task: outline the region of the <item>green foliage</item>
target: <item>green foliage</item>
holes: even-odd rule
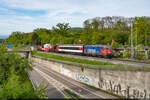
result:
[[[35,94],[39,97],[37,98],[44,99],[48,99],[47,91],[45,91],[48,86],[48,84],[45,86],[41,84],[40,84],[36,90],[35,89]]]
[[[37,28],[39,29],[35,29],[33,33],[33,36],[31,36],[35,38],[32,38],[33,43],[32,41],[33,45],[35,44],[38,45],[39,44],[43,45],[43,44],[51,42],[50,41],[51,35],[51,31],[47,29],[43,28]]]
[[[130,58],[131,54],[129,51],[123,53],[123,58]]]
[[[144,50],[143,52],[144,49],[142,44],[138,44],[135,49],[136,49],[135,53],[136,59],[142,60],[140,59],[145,59],[145,55],[146,57],[145,52]]]
[[[0,45],[0,54],[3,55],[7,50],[6,45]]]
[[[15,99],[21,98],[26,99],[30,99],[28,98],[34,99],[32,98],[37,98],[37,97],[34,92],[34,90],[30,81],[29,80],[29,79],[22,82],[21,80],[20,82],[20,76],[13,74],[11,74],[9,78],[7,83],[3,84],[3,88],[1,94],[0,93],[0,98]]]
[[[141,44],[140,44],[136,46],[136,50],[142,50],[143,49],[143,45]]]
[[[30,50],[30,47],[28,46],[20,46],[16,47],[13,47],[12,49],[13,51],[24,50]]]
[[[33,32],[32,39],[32,44],[38,44],[39,42],[39,37],[37,33]]]
[[[134,41],[134,45],[143,44],[144,45],[148,45],[148,42],[150,42],[149,38],[150,36],[150,23],[149,22],[150,18],[148,17],[135,17],[134,32],[133,31]]]
[[[140,60],[143,59],[145,59],[145,52],[140,52],[136,58]]]
[[[14,32],[8,37],[10,38],[6,39],[6,42],[10,44],[14,44],[15,46],[26,45],[30,44],[32,42],[28,39],[30,39],[30,34],[25,33],[21,32]]]
[[[0,81],[0,99],[17,99],[21,98],[23,99],[27,99],[32,98],[30,99],[36,98],[40,98],[44,96],[43,93],[45,88],[38,87],[40,88],[35,91],[37,92],[35,92],[31,83],[28,77],[27,71],[30,70],[32,70],[32,64],[26,59],[22,59],[22,57],[20,55],[16,54],[8,53],[3,45],[1,45],[0,48]]]
[[[79,98],[77,99],[82,98],[80,96],[76,94],[71,92],[70,90],[66,89],[63,90],[70,96],[74,98]]]
[[[14,32],[10,35],[8,39],[6,39],[6,43],[8,43],[16,45],[42,45],[46,43],[54,44],[111,44],[112,40],[112,39],[119,44],[126,45],[130,45],[131,30],[131,26],[130,25],[132,20],[133,22],[133,41],[134,45],[142,44],[145,45],[149,45],[150,47],[150,17],[141,17],[127,18],[115,16],[109,17],[111,16],[107,16],[105,17],[98,17],[90,19],[85,20],[83,23],[83,28],[77,28],[79,27],[71,28],[69,25],[69,23],[59,23],[55,26],[52,27],[52,30],[50,30],[42,28],[38,28],[33,31],[34,32],[28,33],[18,32]],[[78,41],[79,39],[83,41],[80,43]]]
[[[4,41],[4,39],[0,39],[0,43],[3,43]]]
[[[64,43],[65,39],[63,38],[68,37],[70,36],[71,28],[69,25],[69,23],[58,23],[55,28],[53,25],[52,30],[52,38],[54,37],[54,39],[52,39],[53,41],[50,41],[54,44],[60,44]],[[66,43],[68,43],[67,41]],[[57,37],[57,38],[56,39],[56,37]]]
[[[98,44],[102,43],[102,40],[106,37],[102,35],[104,34],[97,32],[93,32],[92,37],[92,44]]]
[[[112,47],[115,48],[119,48],[121,46],[118,42],[114,42],[113,44],[112,42]]]

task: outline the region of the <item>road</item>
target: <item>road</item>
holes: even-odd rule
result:
[[[30,79],[32,80],[34,84],[38,84],[42,83],[43,84],[47,84],[47,83],[49,84],[48,91],[48,98],[54,98],[52,97],[63,98],[67,96],[67,95],[64,91],[64,89],[67,89],[78,95],[82,98],[118,98],[113,96],[100,91],[101,90],[97,90],[81,83],[77,81],[63,75],[48,68],[39,64],[34,63],[35,67],[34,65],[34,70],[30,72]],[[78,90],[78,89],[80,89],[83,91],[79,93]]]
[[[47,52],[41,52],[40,50],[40,53],[44,53],[56,55],[67,57],[80,59],[84,59],[92,61],[97,61],[110,63],[117,64],[121,64],[130,66],[141,67],[150,67],[150,62],[149,64],[147,63],[136,62],[128,61],[124,60],[126,61],[114,59],[108,59],[96,57],[84,56],[79,55],[67,54],[61,53]]]
[[[63,93],[59,91],[61,90],[58,89],[49,82],[51,80],[47,80],[42,76],[35,70],[31,70],[33,71],[29,71],[30,78],[32,81],[34,88],[38,88],[41,84],[43,87],[48,86],[46,90],[47,92],[48,99],[57,98],[63,98],[67,96]]]

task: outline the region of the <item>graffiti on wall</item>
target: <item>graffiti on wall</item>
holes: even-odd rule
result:
[[[58,72],[60,72],[60,66],[58,66]]]
[[[64,68],[62,64],[61,63],[59,67],[58,65],[58,72],[60,72],[60,73],[65,75],[69,77],[72,77],[72,75],[71,71],[65,68]]]
[[[148,98],[150,98],[150,93],[148,93],[146,89],[141,90],[135,89],[129,86],[127,86],[124,88],[120,85],[122,84],[116,83],[116,82],[111,80],[107,80],[101,79],[98,83],[99,88],[106,90],[119,95],[123,96],[127,98],[145,98],[143,99]]]
[[[76,80],[83,81],[81,82],[89,83],[90,81],[88,77],[82,74],[78,74],[78,72],[75,76]]]

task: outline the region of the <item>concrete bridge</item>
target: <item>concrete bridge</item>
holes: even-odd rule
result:
[[[16,51],[9,49],[8,48],[8,52],[11,53],[17,53],[21,55],[21,56],[27,58],[28,60],[31,56],[31,52],[33,51],[29,50],[14,50]]]

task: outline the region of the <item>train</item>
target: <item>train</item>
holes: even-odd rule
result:
[[[78,45],[68,44],[58,45],[44,44],[43,46],[39,45],[38,45],[37,49],[40,51],[54,52],[61,53],[68,53],[75,54],[79,54],[87,56],[95,56],[107,58],[112,58],[114,56],[114,52],[112,46],[106,45],[99,45],[101,44],[97,45],[84,45],[82,44]]]

